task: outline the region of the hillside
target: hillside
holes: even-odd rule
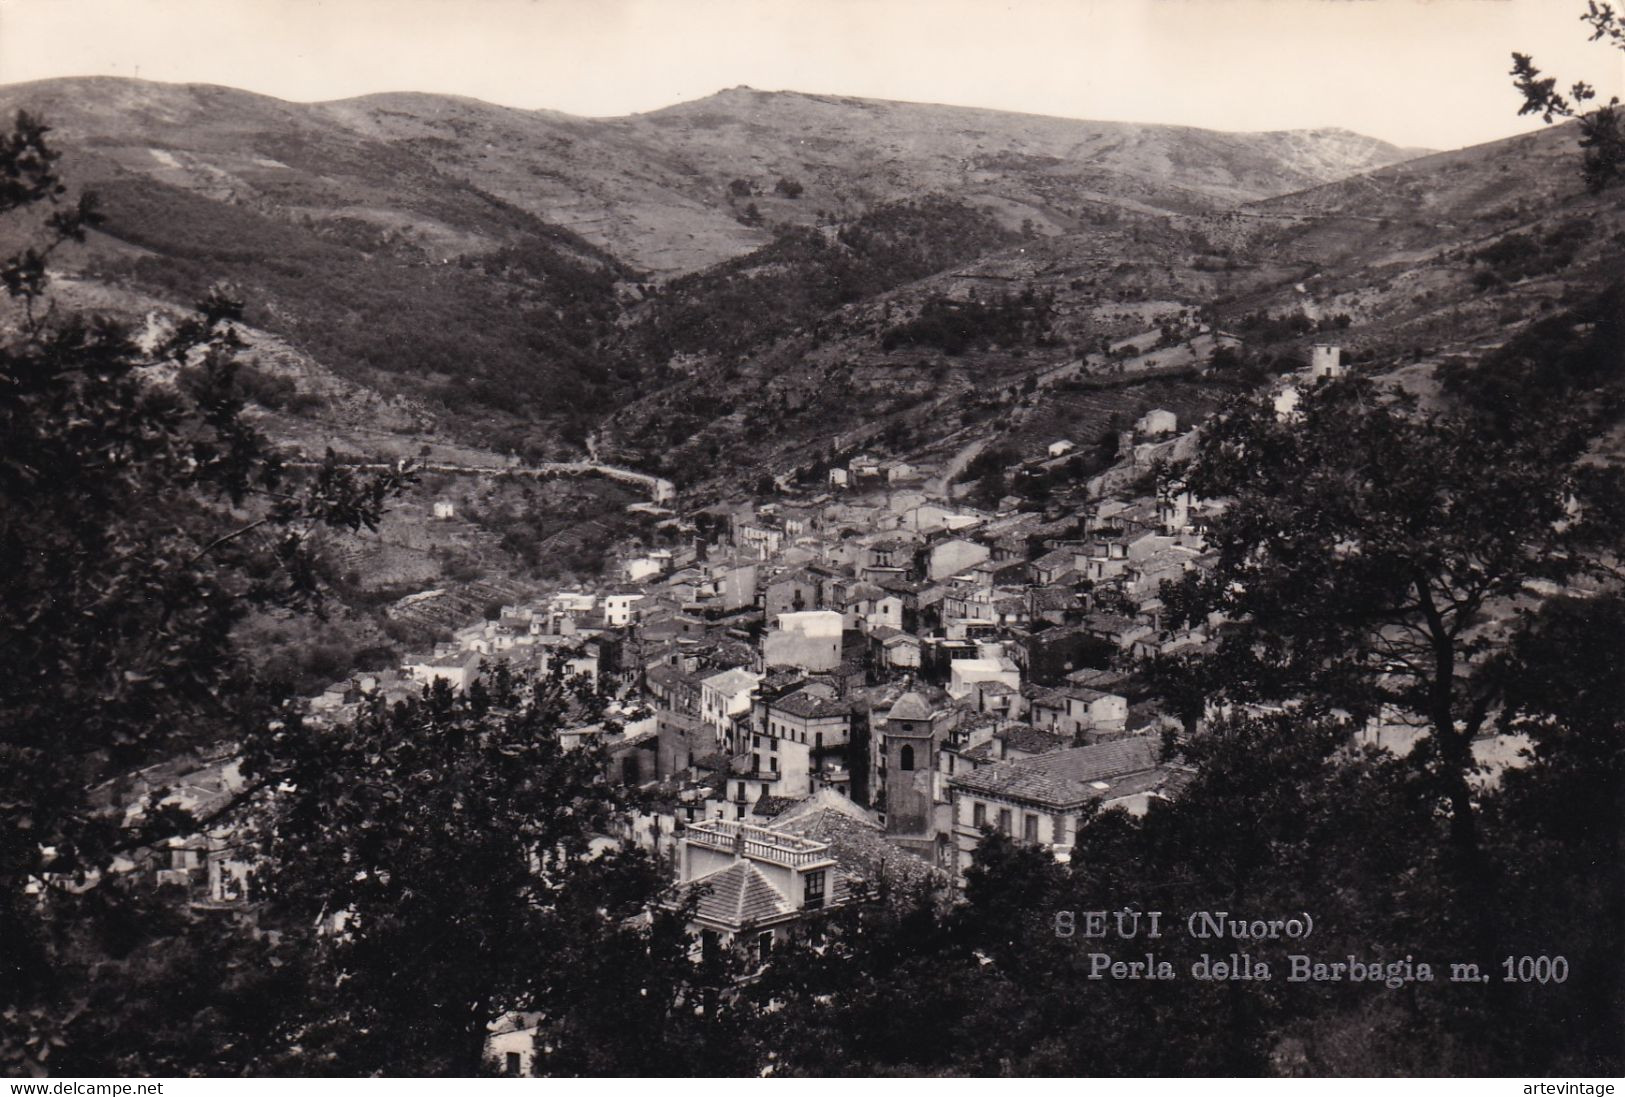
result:
[[[1069,120],[977,109],[734,88],[700,100],[625,118],[590,120],[427,96],[387,95],[322,105],[323,113],[367,137],[418,150],[437,166],[552,222],[567,226],[633,265],[666,276],[698,270],[741,254],[769,240],[764,227],[740,223],[752,204],[766,224],[809,225],[847,220],[878,204],[934,193],[987,203],[1012,229],[1029,219],[1048,232],[1075,227],[1100,206],[1163,210],[1212,209],[1288,192],[1404,159],[1406,151],[1349,132],[1330,130],[1235,135],[1187,128]]]
[[[0,87],[0,110],[26,109],[50,123],[71,183],[99,193],[108,220],[89,247],[63,257],[61,267],[84,283],[105,286],[109,298],[184,307],[221,280],[247,300],[254,325],[346,382],[426,411],[413,417],[497,448],[546,455],[578,450],[598,419],[667,380],[670,354],[717,350],[715,323],[748,306],[751,320],[726,340],[737,349],[771,329],[792,330],[829,311],[1007,247],[1149,217],[1219,210],[1402,158],[1403,151],[1344,132],[1241,134],[1055,119],[990,111],[737,89],[646,115],[604,120],[512,109],[456,97],[400,93],[322,104],[291,103],[227,88],[88,77]],[[812,256],[808,244],[857,230],[873,245],[854,265],[844,243]],[[927,195],[936,203],[926,221],[884,212]],[[639,304],[667,280],[676,290],[651,307]],[[759,302],[764,271],[780,288]],[[893,227],[853,229],[868,216]]]
[[[1032,456],[1045,445],[1045,433],[1089,443],[1148,405],[1200,411],[1227,387],[1255,382],[1303,360],[1312,341],[1336,341],[1366,370],[1402,372],[1411,387],[1431,393],[1436,365],[1471,366],[1532,327],[1586,314],[1595,295],[1620,278],[1625,212],[1615,195],[1587,195],[1578,178],[1572,130],[1558,129],[1411,161],[1290,195],[1200,215],[1118,212],[1114,218],[1060,235],[1038,236],[825,314],[813,322],[786,324],[751,352],[700,357],[661,395],[624,407],[609,419],[605,436],[631,459],[663,464],[680,478],[745,466],[755,476],[805,470],[861,447],[932,464],[975,438]],[[1182,357],[1204,323],[1241,337],[1235,377],[1167,379],[1140,370]],[[1015,333],[999,329],[995,315],[1028,295],[1042,306],[1042,323]]]
[[[238,288],[279,372],[297,391],[278,409],[283,435],[303,446],[336,429],[364,450],[369,429],[542,456],[578,452],[594,430],[608,455],[690,483],[808,468],[835,449],[883,438],[895,452],[937,453],[965,436],[1015,438],[1067,424],[1043,408],[1060,374],[1128,374],[1072,433],[1091,436],[1142,402],[1131,390],[1153,344],[1173,350],[1203,322],[1239,332],[1257,358],[1290,359],[1317,330],[1336,331],[1354,355],[1399,363],[1491,345],[1597,278],[1618,211],[1583,194],[1565,164],[1573,143],[1561,131],[1424,157],[1340,130],[1237,134],[739,88],[643,115],[597,120],[409,92],[301,105],[225,88],[94,78],[0,87],[0,109],[26,108],[48,119],[73,183],[101,192],[109,221],[87,248],[62,256],[75,286],[136,319],[183,306],[221,278]]]
[[[1177,127],[1061,119],[968,108],[737,89],[647,114],[605,120],[514,109],[452,96],[396,92],[328,103],[298,104],[218,86],[162,84],[104,77],[55,80],[0,88],[0,109],[28,109],[49,119],[61,137],[128,172],[226,201],[289,209],[310,217],[355,217],[384,231],[408,231],[437,258],[478,249],[485,232],[424,194],[408,202],[402,192],[432,179],[457,181],[590,241],[634,268],[665,276],[693,271],[745,253],[770,239],[766,228],[740,223],[745,199],[755,202],[766,224],[843,220],[877,204],[934,192],[987,201],[1014,227],[1026,218],[1054,232],[1087,221],[1094,206],[1187,211],[1213,209],[1294,191],[1405,159],[1414,153],[1339,129],[1238,134]],[[775,188],[781,178],[801,185],[793,196]],[[736,179],[749,193],[729,193]]]

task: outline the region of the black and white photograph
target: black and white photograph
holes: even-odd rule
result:
[[[453,1087],[657,1077],[683,1095],[777,1079],[971,1079],[1160,1096],[1242,1078],[1324,1093],[1335,1079],[1435,1079],[1450,1092],[1606,1097],[1625,1073],[1625,11],[1601,0],[0,0],[0,1070],[8,1097],[202,1097],[263,1079]]]

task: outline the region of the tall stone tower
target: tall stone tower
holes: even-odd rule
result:
[[[918,852],[927,857],[933,856],[935,841],[933,784],[937,760],[936,713],[928,700],[919,692],[911,691],[902,695],[892,706],[881,729],[887,836],[900,845],[918,847]]]

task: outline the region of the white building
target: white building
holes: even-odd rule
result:
[[[700,680],[700,721],[715,732],[720,749],[727,743],[732,717],[750,711],[752,692],[761,680],[762,676],[740,668],[733,668]]]
[[[603,607],[605,624],[612,627],[623,626],[631,623],[636,613],[636,603],[646,597],[641,593],[605,594]]]
[[[1341,378],[1344,371],[1341,361],[1341,349],[1339,345],[1329,344],[1314,344],[1311,350],[1311,362],[1309,368],[1309,376],[1313,380]]]
[[[541,1017],[540,1013],[509,1012],[490,1024],[485,1049],[485,1059],[501,1074],[512,1077],[528,1077],[533,1074],[535,1055],[534,1043]]]
[[[756,962],[766,963],[775,946],[788,940],[794,923],[806,915],[840,903],[845,897],[844,883],[828,844],[739,821],[716,820],[692,824],[685,831],[678,850],[679,888],[700,887],[691,927],[700,939],[700,949],[743,947]],[[675,896],[669,903],[674,907],[682,900]]]
[[[809,671],[828,671],[840,666],[844,621],[841,613],[830,610],[809,610],[778,614],[777,627],[762,636],[763,666],[792,666]]]
[[[1289,381],[1282,384],[1275,393],[1273,404],[1277,420],[1284,422],[1295,418],[1299,415],[1298,408],[1301,399],[1299,391],[1296,385]]]
[[[407,664],[404,668],[413,679],[424,685],[432,685],[437,679],[447,681],[455,691],[462,692],[467,690],[479,676],[480,652],[472,650],[464,650],[445,655],[423,657]]]
[[[637,582],[660,575],[664,569],[664,563],[651,556],[642,556],[628,559],[623,566],[623,573],[628,582]]]
[[[1134,429],[1138,436],[1152,436],[1171,433],[1177,431],[1177,416],[1171,411],[1164,409],[1153,409],[1136,421]]]
[[[950,661],[951,680],[947,692],[956,699],[968,696],[976,683],[1000,681],[1018,692],[1020,688],[1020,671],[1014,662],[1006,656],[957,660]]]

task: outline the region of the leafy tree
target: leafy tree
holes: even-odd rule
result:
[[[141,903],[121,881],[107,879],[114,857],[195,828],[182,812],[153,809],[132,823],[96,789],[110,778],[202,742],[250,736],[264,723],[271,700],[255,685],[251,665],[233,645],[233,629],[250,607],[309,608],[320,604],[319,529],[371,527],[408,475],[404,470],[365,480],[331,459],[307,479],[292,477],[245,419],[235,373],[237,301],[216,292],[149,353],[112,320],[49,309],[47,259],[58,246],[83,239],[99,218],[88,198],[70,205],[42,124],[22,113],[0,144],[0,218],[41,242],[0,262],[6,297],[0,321],[0,564],[7,576],[0,598],[0,857],[0,1009],[6,1017],[0,1055],[7,1068],[44,1070],[66,1019],[85,1009],[87,980],[115,928],[120,952],[140,936]],[[146,375],[186,368],[185,386],[164,385]]]
[[[308,945],[317,955],[308,1008],[295,1030],[283,1069],[304,1073],[477,1075],[489,1023],[510,1009],[561,1014],[572,1000],[567,963],[580,961],[584,918],[602,939],[623,919],[639,913],[661,886],[659,867],[640,852],[595,850],[593,836],[606,832],[625,795],[607,780],[607,757],[601,748],[563,749],[557,733],[567,720],[590,722],[603,705],[587,679],[519,679],[501,667],[463,697],[439,682],[420,702],[388,708],[379,700],[349,725],[321,730],[294,720],[251,745],[244,766],[277,786],[259,827],[269,866],[267,889],[276,919],[290,926],[322,925]]]
[[[759,1004],[741,991],[740,980],[759,967],[741,948],[710,947],[688,930],[699,898],[697,890],[658,906],[648,906],[648,895],[611,887],[604,889],[621,900],[606,910],[597,887],[577,887],[554,959],[553,1008],[544,1016],[538,1042],[538,1074],[557,1076],[717,1076],[758,1074],[763,1057]]]
[[[1539,114],[1547,125],[1558,119],[1578,119],[1582,156],[1582,176],[1589,190],[1596,192],[1603,190],[1620,177],[1625,168],[1625,119],[1618,97],[1613,97],[1607,103],[1587,109],[1584,105],[1596,99],[1596,89],[1584,82],[1575,82],[1567,97],[1556,90],[1556,78],[1541,76],[1530,55],[1514,52],[1512,56],[1514,85],[1524,98],[1518,114]],[[1591,41],[1601,41],[1625,51],[1625,22],[1609,4],[1588,0],[1588,10],[1579,18],[1591,28]]]
[[[1505,774],[1503,794],[1489,803],[1492,847],[1508,874],[1500,903],[1508,941],[1531,942],[1522,952],[1562,953],[1573,972],[1558,998],[1542,995],[1538,986],[1522,987],[1506,1004],[1507,1013],[1528,1019],[1519,1032],[1531,1053],[1554,1048],[1572,1071],[1618,1073],[1622,1051],[1617,1035],[1625,1026],[1625,975],[1617,962],[1620,927],[1625,926],[1625,884],[1617,869],[1619,844],[1625,831],[1625,677],[1619,673],[1619,644],[1625,636],[1625,600],[1617,590],[1599,597],[1552,599],[1509,648],[1507,699],[1499,720],[1505,728],[1527,734],[1532,742],[1530,764]]]
[[[951,356],[956,356],[969,349],[982,346],[1008,347],[1029,344],[1042,345],[1048,336],[1053,312],[1053,294],[1038,293],[1028,286],[1018,295],[999,294],[993,301],[983,302],[975,298],[959,301],[939,295],[930,296],[922,305],[917,317],[888,328],[881,334],[881,346],[888,351],[904,346],[934,347]]]
[[[1364,718],[1385,714],[1414,719],[1426,735],[1408,760],[1446,806],[1458,867],[1477,889],[1487,887],[1472,784],[1472,745],[1506,697],[1505,643],[1520,630],[1514,603],[1534,579],[1562,583],[1590,570],[1619,545],[1618,474],[1579,466],[1595,426],[1582,412],[1545,408],[1519,421],[1491,425],[1473,412],[1420,411],[1412,402],[1358,378],[1319,385],[1304,396],[1299,415],[1280,419],[1265,399],[1238,403],[1207,428],[1188,483],[1198,496],[1231,500],[1209,532],[1219,560],[1213,577],[1192,576],[1182,604],[1191,617],[1217,608],[1229,619],[1218,640],[1222,670],[1215,696],[1226,700],[1285,702],[1311,698]]]

